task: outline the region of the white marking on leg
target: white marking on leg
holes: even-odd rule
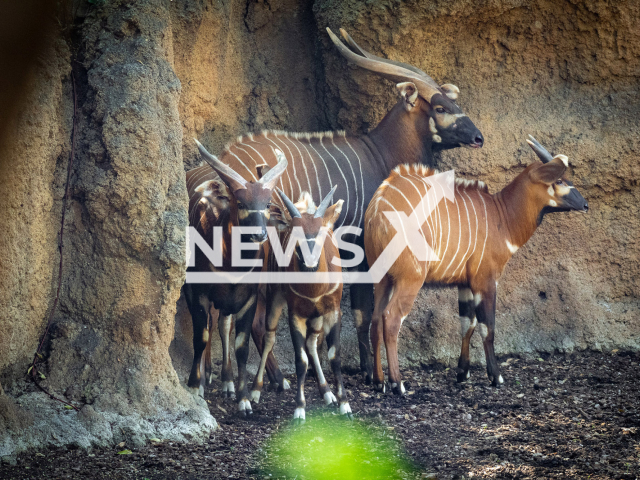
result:
[[[239,401],[238,407],[239,411],[252,412],[252,408],[249,400],[247,399],[243,399]]]
[[[226,381],[228,382],[223,382],[222,388],[222,392],[228,392],[235,393],[235,389],[233,381]]]
[[[507,239],[506,241],[506,245],[509,251],[513,254],[515,254],[519,248],[518,246],[511,244]]]
[[[400,390],[403,395],[405,392],[406,391],[402,381],[400,383]]]
[[[244,343],[245,337],[245,333],[243,332],[241,332],[236,336],[235,345],[236,350]]]
[[[504,381],[502,375],[499,375],[498,380],[498,381],[500,384],[504,383]]]
[[[474,302],[475,306],[477,306],[481,303],[482,299],[482,295],[480,293],[476,293],[474,296]]]
[[[463,303],[471,301],[473,298],[473,294],[470,288],[463,288],[459,290],[459,301]]]
[[[467,371],[466,376],[467,379],[471,378],[470,377],[470,373],[471,372]]]
[[[329,349],[328,354],[328,356],[329,360],[333,360],[335,358],[336,354],[336,348],[337,347],[333,346]]]
[[[322,370],[321,364],[319,358],[317,351],[317,340],[320,334],[312,334],[307,340],[307,348],[312,358],[316,372],[319,385],[326,385],[326,380]]]
[[[464,337],[467,333],[471,325],[471,321],[469,317],[464,316],[460,316],[461,336],[463,336]]]
[[[261,392],[257,390],[253,390],[251,393],[251,401],[252,401],[257,404],[259,402],[261,394]]]
[[[324,400],[326,405],[330,405],[338,402],[334,394],[330,391],[329,391],[324,394]]]
[[[293,418],[295,419],[293,420],[300,419],[303,423],[305,420],[305,408],[303,407],[299,407],[295,409]]]
[[[287,379],[283,379],[283,381],[282,386],[283,390],[289,390],[291,388],[290,385],[290,384]]]
[[[348,402],[344,402],[346,403],[340,404],[339,411],[341,415],[345,415],[353,413]]]
[[[482,323],[480,323],[479,328],[479,332],[483,340],[488,336],[488,329],[486,325]]]

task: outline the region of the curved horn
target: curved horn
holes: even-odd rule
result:
[[[195,137],[194,139],[202,156],[228,186],[231,190],[246,189],[247,181],[241,176],[228,166],[220,161],[217,157],[209,153],[205,148]]]
[[[314,215],[314,218],[319,218],[323,216],[326,210],[329,206],[331,204],[332,198],[334,193],[337,188],[336,184],[322,201],[319,206],[318,206]]]
[[[360,67],[379,74],[384,77],[398,83],[410,81],[414,83],[423,97],[429,102],[434,95],[439,93],[444,95],[435,81],[429,77],[418,73],[403,66],[395,63],[389,63],[385,61],[368,58],[357,54],[348,49],[332,31],[327,26],[327,31],[332,41],[345,58]]]
[[[293,203],[286,195],[282,190],[278,188],[277,191],[281,198],[284,204],[288,210],[292,218],[301,218],[301,214],[297,208]]]
[[[537,155],[543,163],[547,163],[553,159],[553,157],[535,138],[531,135],[529,135],[529,139],[526,140],[527,142]]]
[[[414,66],[401,62],[383,58],[370,53],[361,48],[346,31],[342,28],[340,28],[340,32],[342,36],[345,40],[356,52],[365,57],[374,60],[394,65],[408,69],[419,75],[423,76],[428,79],[429,79],[435,83],[435,81],[427,74],[425,72]]]
[[[262,184],[264,189],[274,190],[273,189],[279,180],[281,176],[286,170],[288,162],[283,152],[278,149],[273,149],[277,160],[277,164],[264,175],[258,182]]]

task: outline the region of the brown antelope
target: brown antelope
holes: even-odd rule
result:
[[[455,102],[460,90],[453,85],[439,85],[424,72],[413,66],[377,57],[361,49],[342,28],[341,34],[357,54],[349,49],[327,28],[331,39],[343,56],[356,65],[395,82],[401,99],[370,133],[357,137],[346,136],[345,132],[311,133],[290,133],[279,131],[267,131],[242,137],[226,148],[220,159],[248,180],[257,180],[256,167],[262,164],[274,165],[276,161],[272,148],[278,148],[286,154],[289,164],[278,185],[291,198],[298,198],[304,190],[314,198],[324,198],[333,185],[338,184],[337,197],[345,199],[345,206],[340,219],[336,220],[336,228],[343,226],[364,227],[364,211],[376,189],[387,176],[389,171],[402,163],[421,163],[429,165],[433,164],[433,151],[465,146],[480,148],[484,141],[481,133]],[[361,368],[365,375],[365,381],[370,384],[372,372],[369,330],[373,291],[371,285],[355,284],[350,289],[352,306],[358,334]],[[192,171],[203,180],[214,174],[207,164]],[[353,261],[353,267],[366,269],[366,261]],[[356,241],[362,247],[363,239],[360,235]]]
[[[200,250],[195,251],[195,266],[188,271],[218,271],[243,270],[243,267],[232,267],[231,237],[233,227],[242,226],[259,227],[259,232],[248,235],[251,241],[261,245],[267,238],[266,226],[269,219],[269,211],[272,192],[287,166],[287,160],[280,150],[273,151],[278,161],[271,170],[260,166],[257,173],[261,178],[250,182],[212,155],[196,140],[200,153],[217,174],[216,178],[201,182],[194,170],[187,173],[187,183],[190,195],[190,223],[209,244],[214,244],[214,227],[222,227],[222,266],[216,268]],[[183,289],[192,318],[194,335],[194,360],[188,384],[192,389],[201,387],[200,368],[202,354],[210,340],[209,324],[212,319],[211,310],[219,310],[218,326],[223,348],[223,363],[221,377],[223,394],[233,398],[235,394],[230,354],[230,335],[235,314],[235,350],[238,368],[239,396],[239,410],[243,415],[252,413],[248,394],[246,364],[248,357],[248,339],[256,311],[258,285],[242,283],[236,284],[209,284],[186,283]],[[252,252],[244,250],[242,258],[261,258],[264,249],[258,248]],[[278,369],[279,378],[283,378]]]
[[[397,338],[403,320],[410,312],[416,296],[423,285],[449,285],[458,287],[461,324],[463,340],[456,378],[460,382],[469,378],[469,341],[477,325],[485,351],[488,377],[494,386],[503,383],[494,352],[494,335],[497,282],[511,256],[532,236],[545,214],[560,211],[588,211],[587,202],[564,175],[568,167],[568,158],[563,155],[553,156],[531,137],[528,142],[542,162],[532,163],[500,192],[491,196],[483,182],[457,180],[454,188],[455,202],[440,201],[418,230],[439,260],[428,263],[418,260],[411,249],[404,250],[384,277],[375,287],[375,299],[371,339],[374,351],[374,386],[384,391],[384,378],[380,355],[380,344],[383,338],[386,348],[391,388],[396,395],[404,392],[399,369],[397,350]],[[427,181],[435,172],[422,166],[403,165],[396,168],[376,192],[366,212],[365,250],[369,263],[373,264],[396,233],[383,211],[394,211],[409,215],[427,194]],[[410,233],[407,229],[416,227],[403,222],[401,229],[406,236]]]
[[[297,393],[294,420],[299,423],[305,421],[305,407],[304,384],[310,356],[317,376],[318,386],[326,404],[338,404],[340,413],[351,418],[351,411],[342,382],[340,352],[341,311],[342,281],[335,282],[327,276],[327,283],[307,283],[267,284],[267,316],[265,342],[260,365],[253,387],[252,397],[258,401],[267,357],[274,345],[277,325],[284,305],[288,307],[289,323],[295,354],[297,381]],[[317,276],[332,274],[341,277],[341,267],[334,264],[332,260],[339,257],[339,252],[331,229],[342,211],[343,199],[330,206],[335,186],[317,207],[306,191],[295,205],[282,191],[278,191],[286,210],[283,217],[287,220],[279,233],[279,244],[292,254],[286,261],[288,267],[278,267],[272,242],[267,269],[291,272],[313,272]],[[323,374],[318,353],[323,337],[326,337],[329,359],[336,383],[338,399],[334,396]]]

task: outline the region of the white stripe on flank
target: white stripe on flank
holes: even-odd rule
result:
[[[471,226],[469,212],[464,195],[464,189],[459,190],[460,195],[460,199],[463,201],[466,213],[468,229],[468,234],[467,241],[468,245],[467,249],[461,259],[459,265],[452,274],[452,277],[454,277],[458,269],[460,269],[460,274],[462,274],[462,269],[467,258],[467,254],[471,247]],[[460,234],[462,237],[462,228],[460,228]]]
[[[420,181],[421,179],[412,174],[408,174],[404,176],[399,177],[409,182],[414,188],[418,194],[419,199],[423,199],[426,194],[426,192],[424,196],[414,181],[414,177]],[[430,225],[427,221],[427,207],[425,207],[424,202],[420,201],[418,203],[422,205],[423,216],[425,220],[425,224],[419,226],[426,240],[426,236],[424,230],[425,228],[429,228],[431,238],[433,238],[433,232]],[[413,205],[410,205],[412,211],[414,209]],[[429,211],[431,211],[430,204],[428,207]],[[430,200],[427,198],[428,202]]]
[[[245,164],[240,158],[240,157],[233,152],[229,148],[228,152],[236,158],[240,163],[249,173],[253,179],[254,183],[257,179],[255,175]],[[234,146],[239,149],[236,144],[232,146]],[[249,157],[253,160],[252,156]]]
[[[295,192],[293,186],[293,182],[292,182],[290,177],[289,172],[291,165],[292,162],[288,162],[287,168],[285,171],[290,187],[289,192],[289,196],[295,200]],[[265,139],[272,144],[277,148],[280,149],[280,148],[277,143],[274,142],[274,141],[267,137],[266,132],[265,135]],[[276,157],[276,164],[277,162],[277,155]],[[275,152],[274,155],[275,157]]]
[[[403,222],[399,222],[402,228],[402,232],[404,237],[405,242],[405,246],[409,244],[405,229],[404,228],[404,224]],[[398,213],[394,205],[389,202],[385,197],[381,197],[381,200],[388,204],[392,209],[395,213]],[[385,215],[384,217],[388,224],[389,223],[390,223]]]
[[[483,196],[481,192],[478,192],[478,195],[482,202],[484,207],[485,225],[485,235],[481,256],[475,273],[476,275],[478,271],[482,262],[485,249],[487,241],[488,233],[488,219],[486,205]]]
[[[318,190],[318,196],[317,198],[321,199],[323,198],[319,175],[318,174],[317,166],[316,165],[311,154],[308,149],[305,143],[299,140],[298,141],[303,147],[309,156],[309,158],[310,162],[314,169]],[[309,184],[309,189],[311,192],[311,187]]]
[[[472,258],[476,250],[478,241],[478,233],[479,221],[473,200],[466,190],[465,189],[464,193],[467,197],[469,200],[471,204],[473,209],[476,227],[475,236],[475,238],[473,242],[473,249],[471,253],[468,258]]]
[[[355,219],[357,208],[358,210],[358,191],[356,175],[348,156],[340,148],[340,147],[335,144],[335,138],[331,139],[333,145],[344,157],[351,170],[352,175],[354,180],[353,184],[355,188],[355,207],[353,213],[353,218],[351,219],[350,226],[352,226]],[[345,209],[345,214],[343,223],[345,222],[349,214],[348,205],[346,211]],[[346,185],[347,192],[350,186]]]
[[[459,201],[457,197],[455,203],[458,215],[458,224],[457,222],[459,232],[457,248],[449,264],[445,270],[443,274],[443,279],[447,279],[446,275],[453,262],[456,258],[460,248],[461,234],[461,227],[460,210],[458,205]],[[457,192],[457,188],[458,187],[454,186],[454,195],[460,196]],[[449,227],[452,225],[450,223]]]
[[[274,136],[274,140],[271,142],[275,144],[275,139],[282,143],[289,153],[288,162],[288,169],[290,165],[293,170],[293,176],[298,186],[299,190],[297,196],[292,190],[292,194],[291,198],[295,199],[297,197],[301,195],[304,190],[307,190],[307,188],[303,189],[301,185],[297,174],[296,167],[296,161],[294,156],[290,148],[285,144],[283,139],[279,136]],[[280,150],[283,150],[283,147],[279,147]]]
[[[295,142],[289,137],[284,138],[295,147],[300,155],[300,162],[304,170],[306,179],[307,182],[303,191],[308,191],[311,195],[313,199],[313,195],[311,187],[311,182],[308,173],[307,168],[304,161],[304,157],[298,145],[300,143],[297,139]]]
[[[320,145],[324,148],[327,153],[333,160],[336,164],[341,175],[344,181],[344,186],[347,193],[347,198],[345,211],[349,212],[350,197],[348,185],[346,178],[338,162],[335,158],[329,151],[323,143],[323,138],[320,138]],[[344,225],[344,219],[342,223],[341,225]]]
[[[433,250],[435,252],[434,246],[432,245],[434,240],[434,230],[432,230],[432,221],[430,224],[429,219],[433,217],[433,211],[428,217],[427,210],[428,209],[431,212],[430,204],[428,208],[425,205],[423,201],[418,202],[422,205],[423,215],[425,219],[425,223],[421,227],[421,231],[425,240]],[[426,197],[428,193],[428,187],[426,183],[423,179],[415,173],[406,177],[402,177],[410,181],[411,184],[416,190],[420,199]],[[420,182],[425,188],[425,193],[423,194],[415,183],[415,182],[412,178]],[[430,237],[428,241],[424,230],[425,229],[424,225],[426,224],[429,229],[430,233]],[[429,263],[425,263],[425,267],[428,271]]]
[[[361,186],[361,194],[362,200],[360,208],[360,216],[357,225],[359,226],[363,224],[363,218],[365,211],[366,206],[365,205],[365,194],[364,183],[363,170],[361,160],[359,156],[345,135],[344,139],[347,144],[355,154],[358,161],[358,167],[360,172]],[[355,212],[354,214],[354,220],[355,218]]]
[[[324,159],[310,141],[309,142],[309,146],[311,147],[323,164],[327,173],[327,177],[329,188],[329,189],[332,188],[333,184],[330,176],[330,172]],[[323,194],[322,191],[319,197],[319,198],[323,198]]]

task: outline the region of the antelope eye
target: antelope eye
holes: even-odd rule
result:
[[[237,204],[238,209],[242,209],[242,210],[246,209],[246,207],[243,203],[239,202]]]
[[[564,184],[564,181],[560,179],[556,181],[556,185],[559,185],[560,186]]]
[[[436,107],[436,109],[435,109],[437,113],[442,114],[446,113],[445,109],[441,107]]]

